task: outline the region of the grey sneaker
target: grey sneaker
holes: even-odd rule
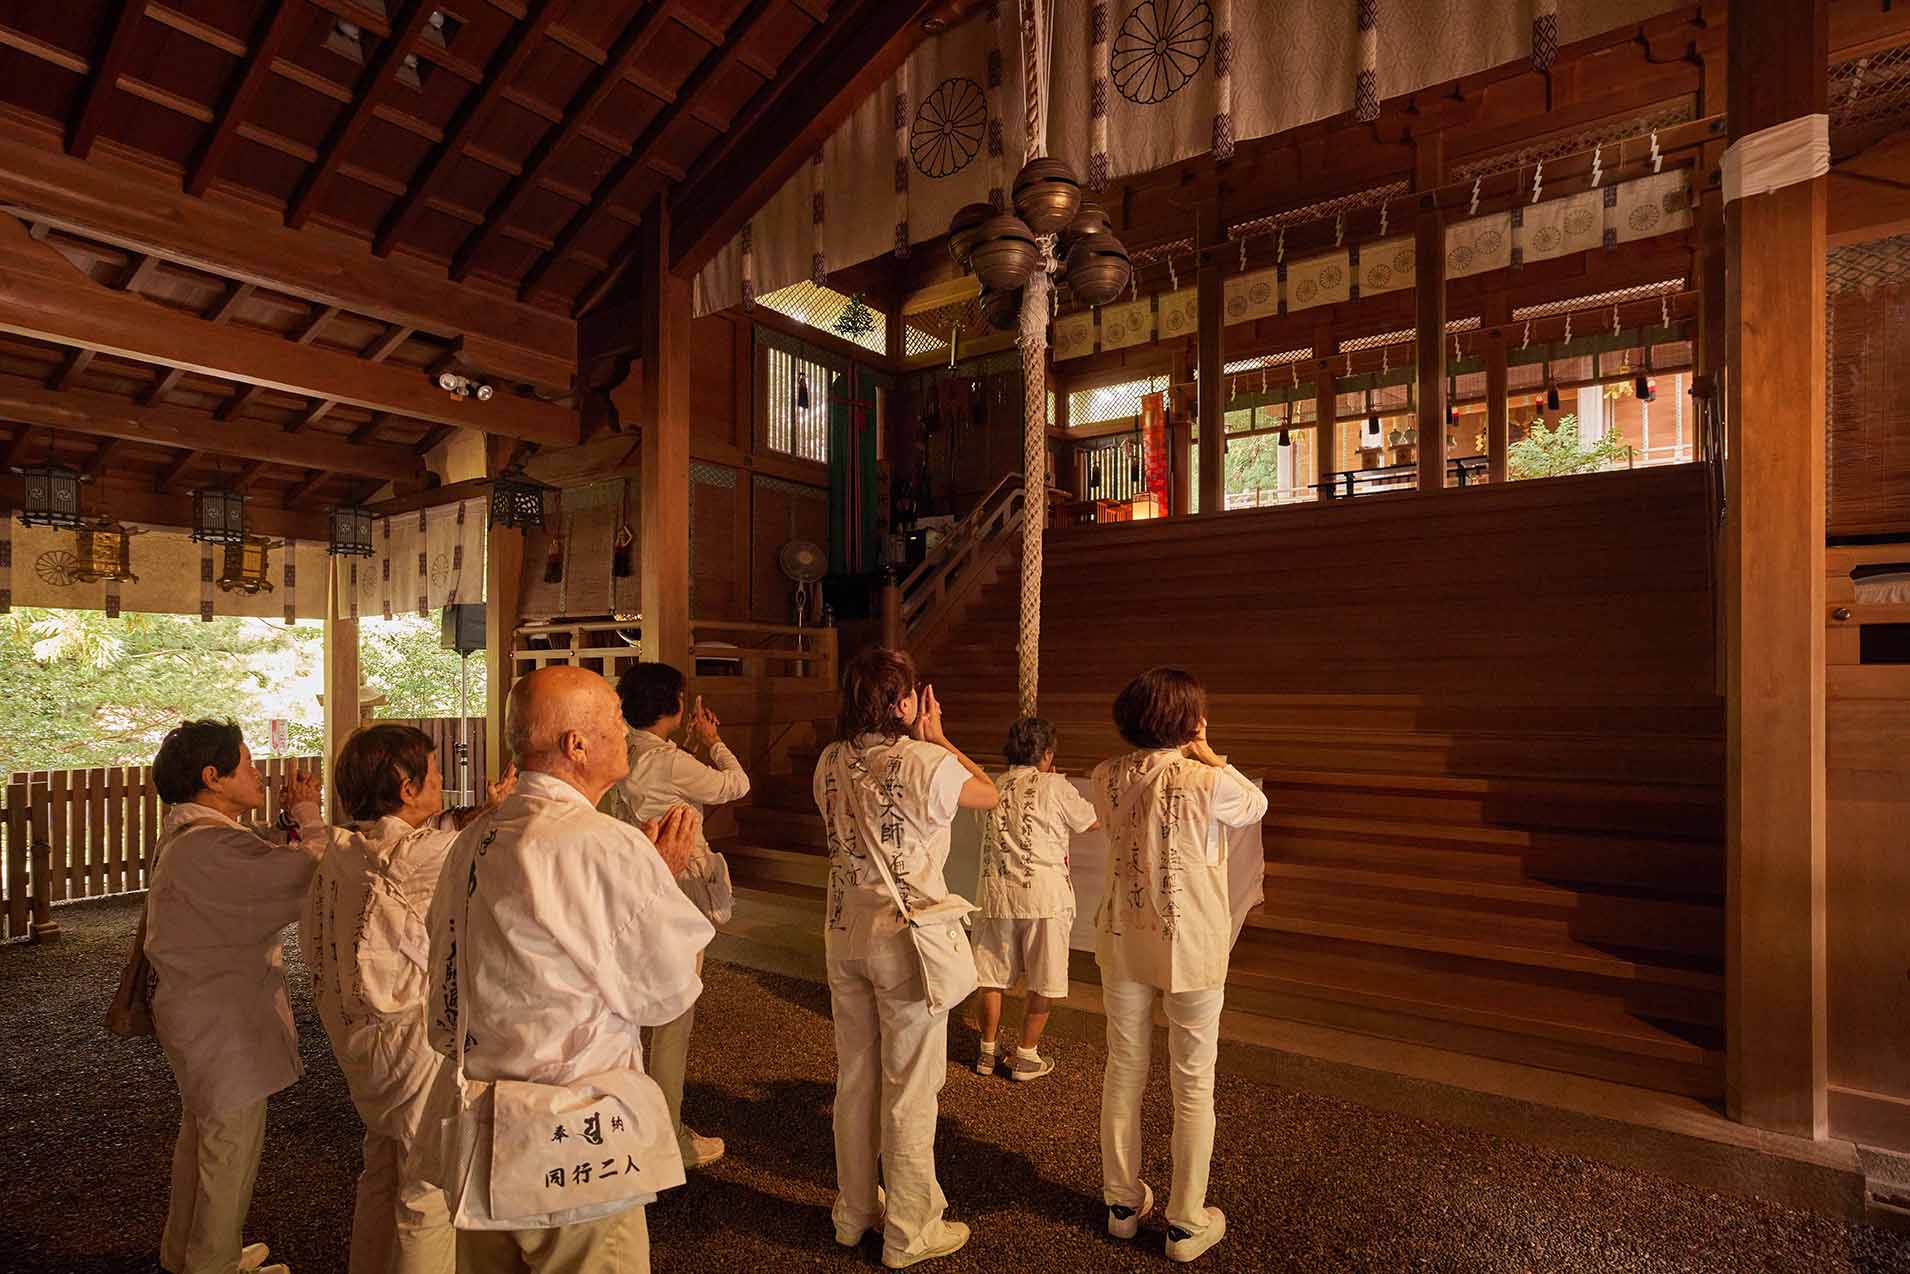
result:
[[[974,1068],[976,1074],[984,1076],[991,1076],[996,1073],[1002,1059],[998,1050],[984,1048],[979,1050]]]
[[[1051,1057],[1024,1058],[1017,1053],[1009,1055],[1005,1063],[1009,1077],[1016,1081],[1027,1081],[1037,1079],[1049,1074],[1055,1069],[1056,1063]]]

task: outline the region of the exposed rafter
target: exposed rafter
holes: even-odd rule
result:
[[[659,0],[624,28],[605,63],[595,69],[568,104],[562,122],[545,132],[518,175],[485,213],[485,225],[474,231],[453,256],[450,274],[455,281],[466,279],[472,263],[502,226],[514,220],[551,158],[571,142],[603,106],[659,32],[662,25],[677,6],[674,0]]]
[[[569,253],[604,201],[608,200],[629,176],[651,162],[669,129],[693,110],[709,81],[739,60],[741,46],[760,19],[771,9],[774,0],[750,0],[727,32],[718,34],[716,46],[703,58],[679,88],[676,101],[658,113],[633,144],[631,151],[616,163],[591,195],[590,201],[576,211],[557,236],[551,248],[536,260],[519,285],[519,299],[527,299],[538,287],[547,271]]]
[[[119,0],[118,11],[107,45],[95,62],[67,137],[67,152],[77,158],[86,159],[104,123],[107,108],[117,87],[117,82],[135,47],[135,33],[143,17],[145,0]]]
[[[352,108],[333,126],[321,148],[319,162],[305,173],[287,206],[286,224],[296,229],[306,223],[346,154],[351,150],[395,86],[405,55],[413,51],[433,9],[432,0],[407,0],[400,17],[371,60]]]
[[[184,188],[193,195],[202,195],[218,171],[241,125],[248,119],[297,15],[302,11],[301,0],[275,0],[267,8],[243,66],[217,107],[216,122],[192,159]]]

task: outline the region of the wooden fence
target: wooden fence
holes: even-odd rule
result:
[[[486,720],[482,717],[465,718],[464,740],[469,746],[467,780],[461,785],[459,766],[460,719],[455,717],[416,719],[379,718],[374,724],[399,724],[413,726],[425,732],[433,741],[441,773],[446,805],[452,807],[481,803],[484,798],[487,755],[486,746]]]
[[[11,776],[0,799],[0,850],[4,855],[4,870],[0,872],[0,936],[10,939],[27,936],[31,919],[46,920],[41,911],[52,903],[144,889],[163,811],[148,765],[83,769],[19,772]],[[320,757],[264,758],[258,763],[267,785],[267,803],[254,820],[269,826],[279,815],[281,787],[292,769],[316,770],[322,765]]]

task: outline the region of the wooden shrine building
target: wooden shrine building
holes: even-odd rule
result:
[[[1182,663],[1211,691],[1215,738],[1269,793],[1264,891],[1233,954],[1229,1028],[1298,1052],[1728,1141],[1858,1184],[1856,1145],[1910,1151],[1910,930],[1910,399],[1910,11],[1882,0],[1577,0],[1388,5],[1364,32],[1355,1],[957,0],[27,0],[0,17],[0,604],[323,618],[330,755],[357,721],[358,618],[482,602],[494,770],[511,679],[551,661],[615,670],[639,655],[691,668],[758,778],[753,800],[714,826],[738,874],[736,942],[818,950],[825,853],[807,776],[832,721],[839,661],[877,640],[908,648],[947,704],[951,735],[984,759],[1030,703],[1058,723],[1070,769],[1114,752],[1110,696],[1135,671]],[[1069,206],[1051,279],[993,218],[1024,205],[1024,159],[1053,157],[1097,214]],[[6,843],[7,936],[32,927],[35,857],[20,833]]]

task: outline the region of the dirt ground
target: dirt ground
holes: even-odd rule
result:
[[[1697,1188],[1496,1137],[1222,1075],[1210,1200],[1229,1212],[1229,1237],[1198,1264],[1214,1271],[1674,1272],[1910,1274],[1910,1236]],[[100,1025],[137,912],[130,902],[60,908],[63,942],[0,948],[0,1225],[0,1270],[114,1274],[154,1271],[178,1101],[168,1066],[154,1042],[114,1040]],[[650,1209],[654,1269],[662,1271],[878,1270],[879,1244],[840,1250],[830,1233],[832,1044],[826,990],[799,980],[712,963],[697,1023],[686,1112],[698,1130],[728,1139],[729,1156]],[[976,1237],[962,1253],[924,1268],[949,1271],[1164,1270],[1159,1210],[1132,1243],[1110,1239],[1102,1228],[1096,1127],[1102,1048],[1079,1033],[1055,1039],[1060,1070],[1033,1085],[977,1077],[968,1068],[974,1033],[955,1025],[936,1151],[952,1218],[972,1223]],[[307,1076],[271,1100],[265,1154],[248,1230],[300,1273],[343,1271],[361,1128],[315,1016],[295,944],[287,947]],[[1168,1177],[1165,1084],[1158,1059],[1148,1132],[1148,1179],[1162,1194]]]

